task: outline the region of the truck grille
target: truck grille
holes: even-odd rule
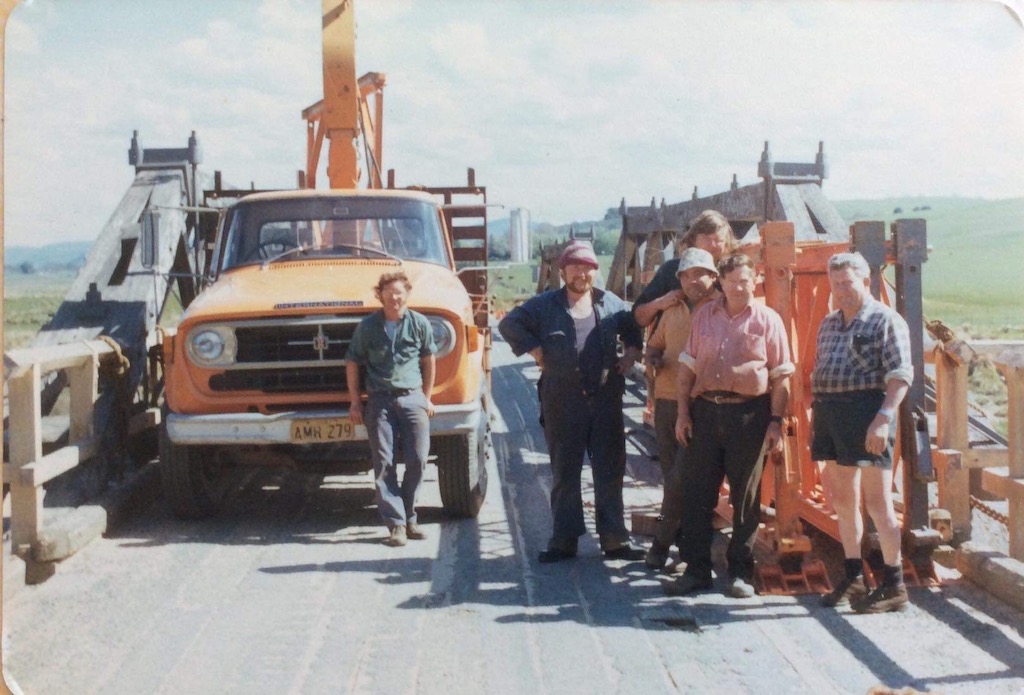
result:
[[[332,367],[319,370],[309,368],[234,370],[212,376],[209,382],[210,388],[215,391],[260,391],[272,393],[302,392],[306,393],[330,391],[341,392],[346,390],[346,375],[343,367]]]
[[[212,376],[209,381],[210,390],[222,392],[239,391],[259,391],[270,393],[344,392],[346,388],[344,360],[356,327],[364,316],[359,315],[341,317],[307,318],[282,321],[254,321],[240,322],[232,325],[237,343],[236,362],[222,373]]]
[[[357,324],[353,322],[337,323],[324,322],[315,324],[277,325],[238,328],[235,333],[238,343],[237,364],[295,362],[344,360],[353,333]]]

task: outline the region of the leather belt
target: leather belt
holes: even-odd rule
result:
[[[393,397],[396,398],[405,396],[415,392],[418,389],[410,388],[405,389],[393,389],[377,391],[373,392],[369,395]]]
[[[729,391],[707,391],[702,393],[698,397],[717,405],[728,404],[737,404],[747,402],[760,396],[752,396]]]

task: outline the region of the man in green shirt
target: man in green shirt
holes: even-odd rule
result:
[[[430,397],[434,382],[436,346],[430,324],[425,316],[408,308],[408,299],[412,286],[404,272],[383,273],[374,291],[384,308],[363,319],[354,332],[346,358],[347,389],[351,397],[350,416],[354,424],[366,424],[376,479],[376,494],[378,510],[389,529],[388,545],[405,546],[407,538],[418,540],[426,537],[417,520],[415,506],[430,446],[429,418],[434,412]],[[401,439],[406,473],[399,484],[394,454],[396,435]],[[360,374],[364,368],[366,373],[367,400],[365,408],[359,395]]]

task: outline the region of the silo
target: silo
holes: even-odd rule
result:
[[[529,210],[523,208],[512,208],[510,212],[509,245],[512,263],[528,263],[530,259],[531,243]]]

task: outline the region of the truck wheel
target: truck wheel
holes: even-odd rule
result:
[[[204,446],[184,446],[173,444],[167,435],[165,427],[161,427],[159,447],[159,466],[164,496],[175,516],[181,519],[202,519],[212,516],[220,509],[226,490],[226,477],[214,461],[214,447]]]
[[[451,516],[461,518],[475,518],[478,514],[486,494],[487,481],[486,458],[490,435],[486,432],[482,438],[476,431],[463,435],[438,437],[432,440],[437,457],[439,486],[443,509]]]

